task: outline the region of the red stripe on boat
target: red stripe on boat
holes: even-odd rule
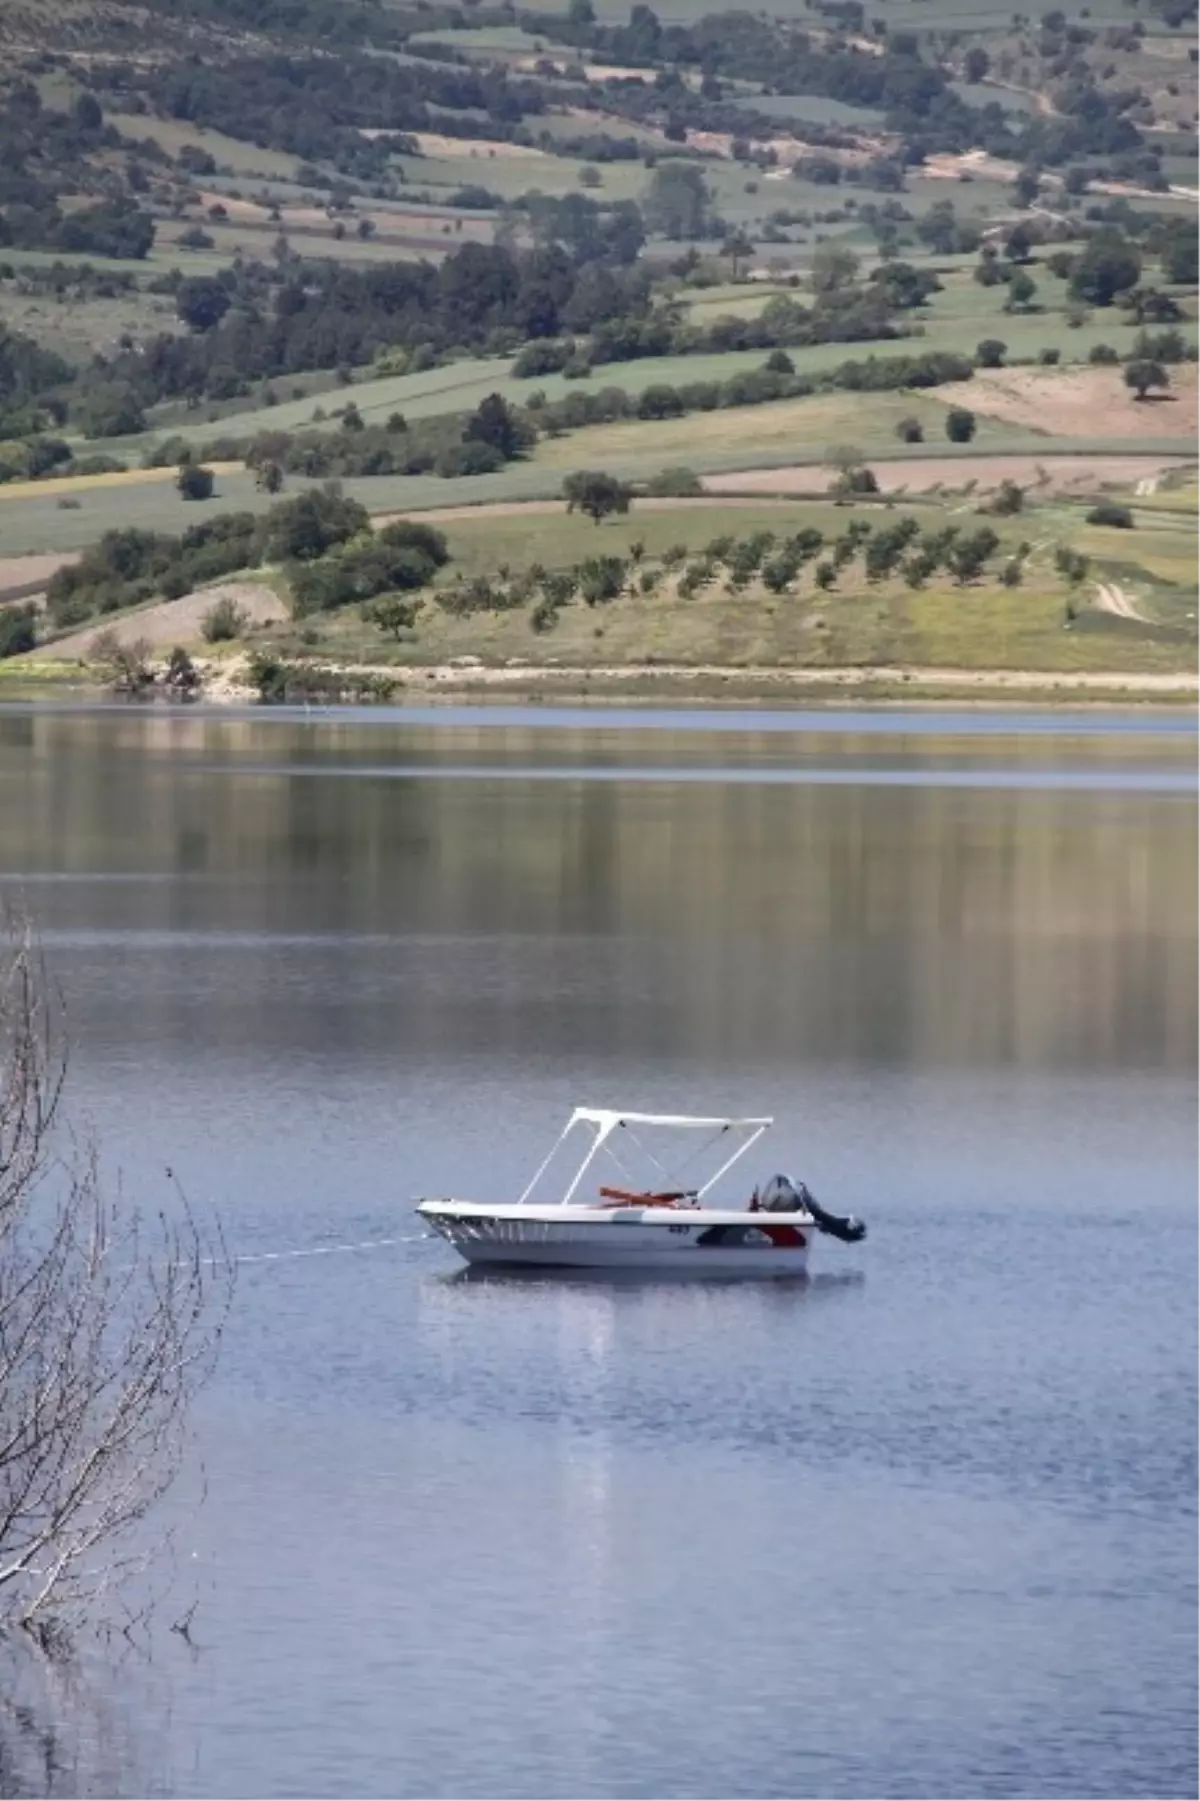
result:
[[[801,1232],[794,1226],[762,1223],[761,1217],[755,1222],[758,1229],[766,1233],[776,1248],[804,1248],[806,1241]]]

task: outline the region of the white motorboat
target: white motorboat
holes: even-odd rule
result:
[[[454,1198],[420,1200],[417,1213],[471,1264],[534,1266],[731,1277],[779,1277],[805,1274],[814,1237],[822,1233],[852,1244],[866,1236],[862,1221],[825,1212],[803,1183],[777,1174],[743,1201],[724,1205],[709,1195],[773,1124],[770,1118],[720,1118],[649,1114],[578,1107],[520,1197],[511,1202],[487,1203]],[[582,1160],[555,1195],[551,1168],[569,1139],[577,1146],[586,1139]],[[700,1186],[686,1185],[700,1159],[718,1165]],[[658,1150],[665,1136],[678,1152],[680,1140],[686,1154],[664,1165]],[[601,1182],[606,1161],[616,1166],[621,1186]],[[629,1163],[654,1169],[649,1186],[630,1172]]]

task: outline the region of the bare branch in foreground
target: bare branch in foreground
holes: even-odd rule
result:
[[[9,919],[0,926],[0,1628],[24,1625],[49,1649],[66,1642],[73,1628],[113,1617],[121,1580],[144,1568],[162,1541],[147,1519],[179,1470],[192,1400],[213,1365],[231,1291],[232,1267],[218,1235],[211,1245],[182,1196],[170,1212],[144,1213],[118,1185],[103,1182],[95,1149],[71,1145],[61,1111],[68,1050],[61,1009],[28,926]]]

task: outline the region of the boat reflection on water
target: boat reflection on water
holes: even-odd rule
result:
[[[689,1287],[693,1280],[685,1274],[610,1269],[489,1264],[469,1265],[456,1270],[436,1272],[427,1279],[444,1288],[567,1286],[574,1288],[613,1289],[655,1289],[667,1282]],[[836,1272],[800,1270],[775,1279],[760,1291],[764,1296],[800,1291],[815,1296],[864,1287],[867,1273],[861,1269]],[[742,1287],[741,1277],[715,1277],[707,1279],[705,1289],[736,1285]]]

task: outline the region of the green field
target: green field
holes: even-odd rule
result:
[[[218,165],[245,177],[253,175],[294,177],[299,159],[287,153],[263,147],[182,121],[161,119],[149,114],[129,114],[109,112],[106,120],[124,135],[135,140],[152,139],[174,158],[184,144],[194,145],[209,152]]]
[[[580,190],[579,172],[583,159],[529,151],[525,154],[490,155],[485,151],[473,153],[465,149],[460,153],[401,157],[407,184],[414,190],[427,192],[432,200],[467,186],[481,186],[510,202],[533,190],[556,198]],[[595,198],[640,200],[651,177],[641,162],[605,163],[600,169],[603,185],[593,193]],[[578,125],[581,132],[586,128],[582,120]]]
[[[922,421],[928,443],[914,449],[927,456],[945,443],[944,422],[951,391],[932,392],[864,395],[841,392],[656,421],[623,421],[584,428],[565,437],[539,441],[532,461],[543,469],[608,468],[643,477],[666,465],[687,464],[700,471],[822,461],[831,446],[852,444],[867,454],[903,455],[905,449],[896,438],[897,421],[910,415]],[[983,422],[974,445],[980,451],[1023,447],[1029,436],[1000,422]]]
[[[779,123],[782,129],[806,123],[844,126],[866,132],[881,128],[886,118],[884,111],[868,106],[860,107],[822,96],[808,95],[756,94],[753,99],[754,109]]]

